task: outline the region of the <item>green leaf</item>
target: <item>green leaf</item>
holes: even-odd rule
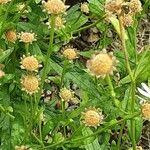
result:
[[[9,56],[13,51],[13,49],[8,49],[8,50],[1,52],[0,57],[0,63],[2,63],[5,59],[9,57]]]
[[[84,140],[84,142],[85,145],[84,146],[86,150],[101,150],[101,147],[98,141],[98,138],[94,139],[94,140],[93,142],[93,137],[90,137]],[[85,127],[85,128],[82,129],[82,132],[83,136],[88,136],[94,133],[93,132],[90,128]]]

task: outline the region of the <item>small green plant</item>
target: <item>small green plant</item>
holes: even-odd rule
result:
[[[139,48],[137,33],[140,33],[140,25],[143,18],[148,16],[148,9],[150,6],[150,0],[141,1],[139,0],[88,0],[82,4],[78,2],[74,5],[68,5],[71,3],[60,0],[25,0],[0,0],[0,94],[0,150],[7,150],[84,150],[141,150],[143,149],[139,142],[142,132],[144,120],[150,120],[150,90],[149,86],[150,68],[150,45],[148,42],[143,46]]]

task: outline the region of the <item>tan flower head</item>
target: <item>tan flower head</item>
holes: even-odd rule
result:
[[[0,0],[0,4],[5,4],[11,1],[12,0]]]
[[[27,76],[23,76],[21,80],[21,83],[23,87],[22,90],[26,91],[27,93],[31,95],[37,92],[38,92],[39,88],[39,78],[37,76],[31,75],[25,75]]]
[[[33,41],[36,41],[35,37],[35,33],[23,32],[22,31],[19,35],[20,41],[26,43],[30,43],[31,45]]]
[[[113,14],[120,14],[121,13],[121,9],[123,4],[123,0],[106,0],[105,6],[105,10],[106,14],[110,14],[108,15]]]
[[[142,106],[142,113],[143,117],[145,120],[149,120],[150,122],[150,103],[144,103]]]
[[[101,110],[100,110],[93,108],[88,108],[90,109],[86,109],[85,112],[82,113],[82,115],[83,123],[87,126],[92,127],[96,127],[100,125],[101,123],[102,125],[103,120],[103,116]]]
[[[116,65],[118,61],[116,59],[113,55],[113,53],[108,53],[104,50],[98,54],[94,56],[93,57],[93,58],[87,61],[87,67],[89,71],[90,71],[92,75],[94,75],[98,77],[104,77],[108,74],[113,74],[113,71],[116,70]]]
[[[28,70],[29,71],[37,71],[37,70],[40,66],[38,61],[36,57],[34,56],[25,56],[24,54],[22,59],[21,57],[21,68],[24,69]]]
[[[17,36],[16,31],[10,31],[12,30],[8,31],[7,31],[5,35],[7,40],[8,41],[14,43],[16,42],[17,38]]]
[[[121,20],[123,24],[125,27],[129,27],[132,26],[133,22],[133,19],[131,14],[123,14],[125,15],[121,16]]]
[[[129,4],[129,6],[132,14],[133,13],[134,14],[142,11],[142,5],[140,1],[141,0],[131,0]]]
[[[1,69],[0,71],[0,79],[4,77],[5,75],[5,74]]]
[[[59,94],[62,99],[66,102],[70,101],[74,96],[74,92],[71,91],[71,90],[64,88],[62,89],[61,89]]]
[[[73,60],[77,58],[77,50],[75,48],[71,47],[67,47],[63,49],[63,56],[68,59],[71,60]]]
[[[65,4],[60,0],[49,0],[46,2],[44,1],[42,2],[44,7],[44,10],[46,10],[48,14],[60,14],[65,12],[67,8],[67,6],[65,6]]]
[[[87,2],[83,2],[85,3],[82,3],[80,8],[82,12],[87,13],[88,15],[89,11],[89,7]]]

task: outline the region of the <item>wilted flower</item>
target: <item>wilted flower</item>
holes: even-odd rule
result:
[[[98,54],[93,56],[92,59],[88,60],[87,63],[87,67],[89,71],[90,71],[92,75],[96,75],[96,77],[104,77],[108,74],[113,74],[113,71],[116,70],[116,65],[118,62],[114,56],[113,57],[113,53],[108,53],[104,50]]]
[[[142,11],[142,5],[140,1],[141,0],[132,0],[129,2],[129,6],[132,14],[133,13],[134,14],[139,12]]]
[[[106,0],[105,6],[105,10],[106,14],[110,15],[113,14],[120,14],[122,10],[123,0]]]
[[[88,15],[89,11],[89,7],[87,2],[83,2],[85,3],[82,3],[80,8],[82,12],[87,13]]]
[[[77,58],[77,50],[75,48],[69,47],[67,47],[63,49],[63,56],[68,59],[71,60],[73,60]]]
[[[74,92],[73,92],[70,90],[66,88],[62,88],[64,89],[61,89],[59,94],[62,99],[66,102],[70,101],[73,97],[74,96]]]
[[[12,0],[0,0],[0,4],[5,4],[11,1]]]
[[[66,11],[67,7],[61,0],[49,0],[46,2],[44,1],[42,2],[44,7],[44,10],[46,10],[48,14],[57,14],[55,15],[63,13]]]
[[[96,33],[90,33],[90,35],[88,37],[87,41],[91,43],[95,43],[96,42],[100,39],[98,34]]]
[[[30,43],[31,45],[33,41],[36,41],[35,37],[35,33],[23,32],[22,31],[19,35],[20,41],[26,43]]]
[[[39,78],[37,76],[31,75],[25,75],[27,76],[23,76],[21,80],[21,83],[23,87],[22,90],[26,91],[27,93],[31,95],[37,92],[38,92],[39,88]]]
[[[40,66],[38,61],[36,57],[34,56],[25,56],[24,54],[22,59],[21,57],[21,68],[24,69],[28,70],[29,71],[37,71],[37,70]]]
[[[0,79],[5,76],[5,74],[1,69],[0,72]]]
[[[16,42],[17,38],[17,36],[16,31],[9,30],[11,31],[7,31],[5,35],[7,40],[8,41],[14,43]]]
[[[100,125],[101,123],[102,125],[103,120],[103,116],[101,110],[94,108],[89,108],[85,110],[86,111],[82,113],[82,115],[83,123],[87,126],[92,127],[96,127]]]
[[[145,120],[149,120],[150,122],[150,103],[147,102],[147,103],[142,104],[142,113],[143,117]]]
[[[121,20],[124,26],[126,27],[130,27],[133,23],[133,19],[131,14],[123,14],[125,15],[121,16]]]

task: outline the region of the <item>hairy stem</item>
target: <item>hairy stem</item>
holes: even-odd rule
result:
[[[135,80],[133,76],[129,61],[128,50],[127,52],[126,41],[124,35],[124,31],[125,31],[121,18],[121,16],[119,16],[120,33],[120,36],[122,45],[122,49],[124,53],[125,58],[126,66],[131,82],[131,94],[132,92],[131,97],[132,98],[131,105],[131,112],[134,113],[135,103],[135,91],[136,87]],[[132,140],[133,150],[136,150],[136,146],[135,135],[135,123],[134,119],[131,119],[131,130],[132,138],[131,136]]]

